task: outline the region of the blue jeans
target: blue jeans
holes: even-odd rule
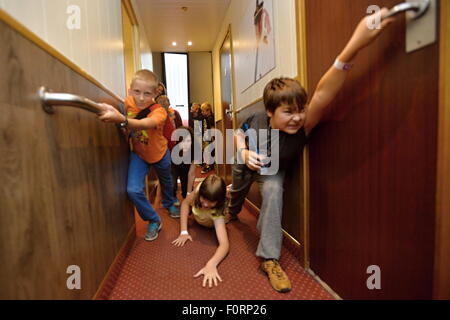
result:
[[[153,164],[149,164],[143,160],[135,153],[131,151],[128,172],[127,192],[131,200],[136,207],[139,214],[144,221],[155,222],[160,222],[161,220],[159,216],[150,203],[145,194],[145,178],[149,172],[150,166],[154,166],[161,186],[161,191],[163,198],[162,204],[166,208],[170,208],[174,204],[175,200],[172,194],[173,190],[171,174],[171,158],[170,153],[169,150],[159,162]]]
[[[239,213],[252,184],[255,180],[258,182],[262,199],[262,203],[257,224],[257,228],[260,233],[260,238],[256,253],[257,256],[267,259],[279,259],[281,254],[282,242],[283,237],[282,228],[283,194],[283,188],[285,172],[280,170],[276,175],[261,175],[256,172],[249,169],[243,164],[235,164],[232,168],[232,177],[231,198],[229,206],[229,213],[235,215]]]

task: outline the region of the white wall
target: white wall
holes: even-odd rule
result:
[[[189,60],[189,78],[190,100],[191,103],[195,102],[199,103],[208,102],[213,103],[213,93],[212,70],[212,63],[211,52],[188,52]]]
[[[296,20],[295,0],[273,0],[274,20],[273,26],[275,34],[276,67],[261,79],[243,93],[235,92],[235,98],[234,105],[236,109],[244,107],[262,97],[265,85],[273,78],[282,76],[293,77],[297,77],[297,52],[296,29]],[[216,108],[216,120],[221,120],[221,113],[219,109],[221,107],[220,78],[220,58],[219,54],[221,46],[228,30],[229,25],[231,25],[233,46],[235,51],[241,45],[246,45],[243,43],[238,43],[235,38],[235,34],[241,24],[240,20],[243,14],[247,10],[248,6],[254,4],[255,0],[232,0],[217,38],[213,51],[214,79],[214,104]],[[234,70],[235,77],[239,77],[239,70]],[[236,64],[234,60],[234,68],[236,68]]]
[[[120,97],[125,97],[125,79],[123,45],[121,6],[121,0],[0,0],[0,7],[26,27],[82,69]],[[80,7],[81,19],[80,29],[70,30],[66,24],[71,15],[67,13],[67,9],[71,4]]]
[[[131,1],[135,14],[135,15],[139,25],[138,31],[138,35],[139,39],[137,40],[139,44],[138,61],[140,61],[139,69],[144,69],[153,70],[153,61],[151,48],[149,44],[148,38],[144,26],[142,17],[140,16],[137,4],[135,0]]]

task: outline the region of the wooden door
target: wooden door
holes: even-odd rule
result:
[[[222,121],[221,127],[224,140],[223,148],[224,160],[226,156],[227,141],[226,143],[226,133],[227,129],[233,129],[233,116],[232,109],[233,111],[232,80],[231,55],[232,54],[231,47],[231,32],[229,31],[224,41],[220,50],[221,83],[221,99]],[[226,163],[219,166],[219,173],[225,180],[227,184],[231,184],[231,165]]]
[[[405,21],[402,17],[372,45],[359,54],[344,89],[335,102],[326,122],[314,129],[310,142],[310,250],[311,269],[345,299],[428,299],[432,297],[435,217],[438,90],[438,42],[408,55],[405,51]],[[350,37],[353,29],[374,1],[332,0],[306,0],[309,93],[314,87]],[[366,282],[371,275],[370,266],[378,266],[380,270],[381,289],[369,289]],[[399,0],[378,1],[379,6],[393,7]]]

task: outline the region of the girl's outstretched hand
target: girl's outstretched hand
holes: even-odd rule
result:
[[[218,273],[217,267],[209,266],[208,264],[203,268],[198,272],[198,273],[194,275],[194,279],[195,278],[199,276],[204,275],[203,282],[203,287],[205,287],[207,283],[210,288],[212,287],[212,282],[216,287],[218,284],[217,280],[218,280],[222,282],[222,280]]]
[[[176,246],[181,247],[185,244],[187,240],[193,241],[191,236],[189,235],[181,235],[171,243],[175,245]]]

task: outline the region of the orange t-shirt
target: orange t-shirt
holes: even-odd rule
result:
[[[161,160],[167,151],[167,140],[163,135],[163,128],[167,117],[167,113],[163,106],[155,109],[147,115],[147,118],[152,118],[157,124],[156,128],[144,130],[132,130],[131,137],[133,151],[141,157],[145,161],[150,164],[155,163]],[[125,106],[128,118],[135,118],[142,109],[138,109],[132,96],[128,96],[125,101]]]

